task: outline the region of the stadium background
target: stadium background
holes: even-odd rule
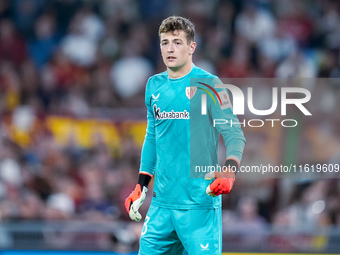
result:
[[[182,15],[191,19],[196,25],[198,47],[194,57],[195,64],[221,77],[238,78],[279,78],[296,77],[313,79],[320,78],[340,78],[340,3],[335,0],[257,0],[251,1],[191,0],[139,0],[0,0],[0,244],[1,254],[41,254],[34,250],[65,251],[81,251],[125,253],[137,251],[142,224],[129,221],[123,207],[124,200],[135,186],[146,123],[143,93],[148,76],[165,69],[160,56],[157,31],[161,20],[170,15]],[[297,178],[264,178],[258,174],[250,178],[238,179],[231,195],[223,197],[223,250],[227,252],[267,252],[340,253],[340,210],[339,181],[336,177],[319,179]],[[339,83],[320,84],[311,82],[306,86],[317,99],[311,106],[313,117],[300,119],[298,127],[286,131],[279,125],[274,128],[244,128],[247,143],[243,162],[248,165],[289,163],[297,164],[313,163],[340,164],[339,95]],[[260,87],[256,98],[263,102],[271,98],[268,88]],[[144,216],[152,196],[148,196],[142,210]]]

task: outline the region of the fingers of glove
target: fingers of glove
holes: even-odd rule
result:
[[[228,194],[229,193],[231,189],[231,185],[232,179],[224,179],[218,178],[214,180],[213,183],[210,184],[212,192],[216,195],[224,194]]]
[[[212,193],[211,189],[210,188],[210,184],[206,189],[206,193],[209,195],[213,194]]]
[[[220,189],[214,193],[216,196],[223,194],[224,194],[223,190],[221,189]]]
[[[213,188],[212,193],[216,196],[217,196],[223,193],[224,189],[224,187],[220,185],[219,185],[214,189]]]
[[[136,212],[132,210],[130,210],[129,215],[131,219],[137,222],[139,222],[142,218],[141,214],[137,211],[138,212]]]
[[[142,203],[141,204],[141,200],[140,198],[138,199],[134,202],[131,205],[129,215],[132,220],[136,221],[140,221],[142,217],[138,210],[139,210],[140,207]]]
[[[214,181],[215,182],[215,186],[213,187],[212,188],[213,193],[216,194],[220,191],[222,191],[222,192],[226,190],[227,183],[226,179],[221,179],[219,178]]]
[[[210,185],[210,189],[211,189],[214,194],[215,192],[215,191],[217,188],[218,190],[222,179],[218,178],[214,180]]]
[[[207,195],[214,197],[216,197],[216,195],[212,193],[211,188],[210,190],[210,185],[209,185],[206,190]]]
[[[142,193],[140,197],[141,198],[141,202],[140,207],[142,205],[146,197],[146,192],[147,194],[148,189],[144,186],[142,190]]]
[[[224,190],[223,194],[226,194],[230,193],[231,189],[232,190],[235,179],[233,178],[226,178],[228,179],[224,179],[225,184],[224,185],[225,192]]]
[[[138,212],[138,211],[142,204],[141,198],[138,199],[132,203],[131,208],[130,206],[130,210],[132,210],[134,212]]]
[[[213,197],[214,197],[218,196],[214,193],[216,193],[215,190],[217,191],[219,188],[218,182],[215,181],[219,179],[216,179],[207,187],[206,192],[207,194]]]

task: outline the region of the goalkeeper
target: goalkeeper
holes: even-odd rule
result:
[[[233,115],[232,108],[227,91],[223,90],[214,90],[215,94],[209,93],[219,99],[219,104],[214,104],[214,97],[207,97],[206,114],[201,115],[201,95],[206,93],[208,88],[213,88],[214,84],[221,83],[217,77],[194,65],[192,57],[196,47],[194,40],[195,26],[187,19],[175,16],[171,16],[163,21],[159,29],[160,45],[162,57],[167,70],[162,73],[153,76],[148,80],[145,95],[145,102],[147,109],[147,127],[145,140],[143,144],[138,182],[135,189],[125,201],[125,206],[131,219],[139,222],[143,218],[138,211],[144,200],[147,193],[150,180],[154,175],[153,199],[145,219],[141,236],[139,254],[143,255],[174,254],[198,254],[221,255],[222,249],[221,194],[228,194],[232,189],[235,179],[235,175],[230,169],[238,169],[245,144],[245,139],[240,126],[221,125],[213,126],[212,119],[232,119],[233,123],[238,122],[237,116]],[[227,170],[223,173],[211,172],[201,178],[190,178],[190,168],[193,164],[193,160],[206,165],[217,165],[218,142],[220,133],[224,139],[227,150],[225,165]],[[202,86],[206,88],[198,89],[190,84],[192,77],[204,80],[210,79],[210,85],[205,82],[197,83],[197,87]]]

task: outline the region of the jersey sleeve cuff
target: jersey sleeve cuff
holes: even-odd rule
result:
[[[147,175],[151,177],[153,176],[153,175],[147,172],[142,171],[138,173],[140,174]]]

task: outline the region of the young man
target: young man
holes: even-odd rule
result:
[[[241,160],[245,142],[242,130],[239,126],[219,125],[213,126],[212,119],[232,119],[234,123],[239,121],[233,114],[227,91],[221,89],[218,93],[213,87],[216,83],[222,84],[217,77],[193,65],[192,56],[196,47],[194,40],[194,25],[187,19],[181,17],[173,16],[164,20],[159,29],[161,53],[167,70],[162,73],[152,76],[148,81],[145,94],[145,101],[147,108],[147,129],[141,157],[141,163],[137,187],[125,201],[125,206],[132,220],[140,221],[142,217],[138,211],[146,196],[148,184],[154,174],[155,178],[152,202],[145,219],[140,242],[139,255],[175,254],[201,254],[218,255],[222,253],[221,199],[220,194],[227,194],[231,191],[236,176],[230,169],[238,169]],[[219,134],[223,136],[227,149],[227,154],[225,166],[229,167],[225,173],[209,172],[205,178],[192,178],[192,170],[194,165],[216,166],[218,162],[217,154]],[[209,93],[208,101],[206,113],[201,116],[201,95]],[[201,78],[203,82],[196,82],[197,87],[191,85],[192,78]],[[215,93],[208,92],[208,88],[212,88]],[[213,99],[214,95],[218,100]]]

